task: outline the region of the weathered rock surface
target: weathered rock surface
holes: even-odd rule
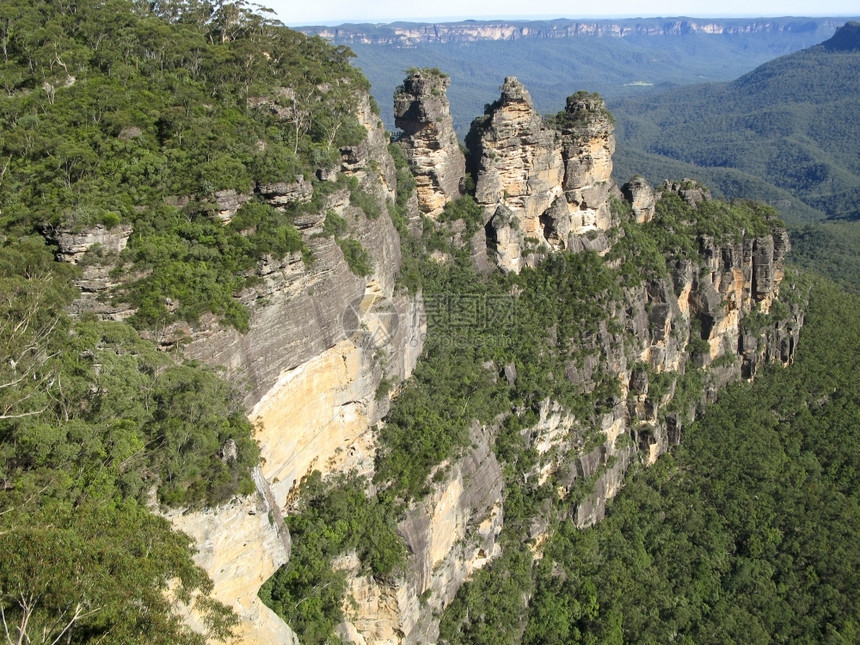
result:
[[[243,334],[234,328],[217,324],[212,315],[195,327],[179,324],[165,331],[162,343],[183,342],[186,356],[226,368],[226,376],[246,392],[245,403],[249,410],[274,386],[282,374],[322,354],[355,331],[354,304],[367,298],[390,301],[393,293],[395,275],[400,265],[399,238],[387,215],[371,219],[350,203],[348,190],[331,194],[318,212],[302,215],[294,221],[315,260],[309,267],[299,253],[280,259],[270,258],[257,267],[258,285],[240,294],[238,299],[252,311],[249,331]],[[396,186],[396,176],[381,124],[365,97],[359,117],[369,134],[361,145],[344,151],[343,173],[357,179],[361,188],[375,197],[383,214]],[[374,273],[367,278],[357,276],[350,270],[336,241],[323,234],[323,223],[328,209],[350,221],[350,237],[357,240],[373,259]],[[272,204],[277,205],[282,193],[268,195]]]
[[[134,314],[135,310],[124,304],[111,304],[106,297],[120,282],[111,276],[111,272],[118,260],[119,255],[126,247],[133,228],[128,224],[119,224],[110,228],[100,224],[79,231],[63,230],[58,231],[54,238],[58,248],[57,259],[80,266],[81,274],[74,282],[82,291],[70,306],[71,313],[78,315],[89,313],[111,320],[123,320]]]
[[[605,231],[611,224],[609,201],[614,146],[614,125],[603,101],[598,96],[581,93],[569,97],[565,111],[550,124],[536,112],[530,94],[516,78],[507,77],[503,85],[500,99],[489,107],[484,116],[474,121],[467,139],[470,155],[470,170],[476,180],[475,200],[484,207],[487,224],[487,244],[498,266],[505,271],[519,272],[524,266],[535,266],[547,251],[585,249],[592,240],[581,237],[589,233]],[[606,251],[606,245],[602,240],[597,247]]]
[[[448,77],[432,70],[419,70],[407,77],[395,93],[394,105],[395,123],[403,132],[399,142],[406,154],[417,185],[418,204],[421,212],[431,217],[438,215],[447,203],[461,196],[465,177],[465,160],[455,133],[446,91],[451,82]]]
[[[192,512],[171,511],[166,515],[175,527],[194,539],[198,547],[194,562],[207,571],[214,584],[213,597],[235,609],[241,622],[235,632],[235,643],[275,643],[287,645],[297,644],[298,640],[292,630],[257,598],[259,588],[289,557],[264,498],[251,496],[233,501],[216,509]],[[198,632],[205,633],[206,629],[194,611],[186,613],[185,620]]]
[[[452,464],[442,464],[446,476],[434,486],[430,495],[409,510],[399,526],[410,554],[405,574],[392,583],[375,580],[372,576],[351,576],[349,593],[357,605],[347,608],[350,628],[343,631],[344,635],[355,634],[346,641],[384,644],[437,642],[440,612],[451,602],[462,584],[474,570],[483,566],[500,551],[496,541],[502,525],[502,475],[500,466],[489,446],[491,438],[487,429],[476,427],[471,432],[473,447],[466,455]]]
[[[598,95],[579,92],[567,98],[564,116],[557,119],[560,125],[565,166],[564,187],[565,195],[571,211],[571,226],[577,234],[596,229],[605,230],[610,226],[611,220],[608,200],[612,181],[612,156],[615,150],[614,121],[603,100]]]
[[[681,439],[684,425],[730,380],[753,377],[760,365],[767,361],[792,362],[803,320],[802,311],[790,310],[786,318],[760,328],[751,327],[747,321],[751,314],[768,312],[779,292],[788,240],[785,230],[776,225],[768,236],[756,237],[741,235],[718,244],[711,236],[700,235],[698,258],[676,262],[670,279],[651,280],[638,287],[625,289],[623,306],[607,311],[607,320],[615,320],[623,331],[610,332],[603,321],[585,349],[586,357],[581,363],[569,366],[566,377],[585,392],[593,389],[599,376],[612,373],[619,378],[620,393],[609,410],[579,419],[549,399],[541,404],[538,423],[522,432],[541,457],[531,476],[544,483],[552,474],[563,488],[561,494],[576,493],[570,520],[583,528],[603,519],[606,501],[620,490],[625,470],[637,459],[649,465]],[[702,400],[689,401],[686,408],[672,405],[676,394],[675,379],[687,371],[704,367],[705,386]],[[547,523],[537,521],[531,539],[540,545]],[[662,190],[695,191],[697,187],[668,183]],[[649,187],[639,185],[638,192],[653,195]],[[659,389],[651,382],[652,378],[664,381]]]
[[[483,206],[488,220],[488,243],[500,267],[517,272],[524,266],[536,264],[535,252],[549,245],[541,218],[554,205],[564,203],[563,191],[564,166],[558,132],[547,127],[535,109],[530,94],[515,77],[507,77],[503,85],[500,98],[481,119],[476,120],[467,138],[471,159],[471,170],[476,179],[475,200]]]
[[[636,176],[629,182],[620,188],[624,196],[630,203],[634,214],[634,218],[637,223],[645,223],[652,220],[655,213],[656,195],[653,189],[647,181],[642,176]]]

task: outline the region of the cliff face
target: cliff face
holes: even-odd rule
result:
[[[626,470],[634,463],[651,464],[681,440],[685,428],[728,381],[753,377],[765,360],[791,363],[803,320],[801,311],[789,308],[766,324],[754,322],[775,306],[783,277],[783,262],[789,247],[785,229],[775,224],[767,234],[736,234],[718,240],[707,234],[696,235],[693,253],[672,263],[669,274],[626,287],[596,326],[567,341],[580,349],[583,359],[570,358],[562,377],[586,394],[608,382],[617,382],[617,392],[603,406],[573,411],[549,397],[540,403],[536,421],[519,432],[538,457],[534,464],[516,476],[539,485],[551,482],[558,500],[532,518],[524,546],[539,555],[560,509],[580,529],[603,519],[607,501],[621,490]],[[462,457],[439,466],[444,475],[427,497],[411,506],[398,528],[411,553],[404,572],[393,580],[376,579],[361,572],[357,561],[346,560],[339,566],[348,572],[351,600],[343,605],[349,619],[337,631],[345,641],[359,643],[416,643],[437,641],[439,616],[468,575],[501,553],[497,537],[505,522],[502,472],[492,450],[499,428],[472,428],[468,450]],[[655,199],[668,199],[676,195],[698,206],[710,198],[706,190],[690,182],[666,184],[657,191],[640,182],[634,193],[647,195],[651,210]],[[502,369],[499,378],[517,381],[516,369]],[[701,379],[701,389],[690,397],[690,380]]]
[[[388,411],[389,398],[376,392],[383,378],[396,382],[408,377],[422,349],[424,324],[420,299],[394,294],[394,277],[400,266],[399,239],[387,214],[372,220],[350,203],[348,190],[330,194],[321,210],[295,222],[316,260],[309,268],[298,255],[260,265],[260,284],[240,296],[253,312],[248,333],[216,325],[176,330],[191,337],[183,349],[187,356],[226,367],[231,380],[247,385],[246,404],[262,451],[258,494],[270,500],[272,516],[279,520],[289,494],[301,477],[315,469],[325,473],[356,468],[365,472],[373,466],[372,426]],[[248,542],[241,531],[218,531],[221,540],[199,542],[198,562],[215,576],[216,592],[241,612],[243,643],[289,642],[272,637],[270,613],[255,596],[266,576],[242,574],[241,563],[248,561],[272,562],[268,575],[288,560],[288,551],[258,542]],[[396,188],[395,168],[387,151],[387,137],[365,98],[361,119],[369,133],[363,145],[342,151],[341,173],[356,179],[361,187],[374,198],[383,213]],[[352,274],[336,241],[322,235],[325,213],[331,210],[349,221],[351,234],[373,258],[374,273],[365,278]],[[213,563],[224,561],[237,572],[220,581]],[[194,521],[176,524],[195,536]],[[220,508],[211,522],[221,523]],[[276,201],[278,192],[268,198]]]
[[[350,602],[344,604],[347,620],[338,630],[346,642],[387,643],[429,643],[438,640],[439,616],[474,570],[483,566],[501,552],[496,540],[502,528],[502,475],[500,466],[490,447],[491,435],[487,429],[476,426],[472,430],[473,448],[454,463],[439,465],[446,473],[426,498],[411,507],[397,527],[411,554],[404,572],[393,581],[376,580],[371,575],[360,575],[357,562],[348,565]]]
[[[612,224],[608,199],[611,186],[612,156],[615,147],[614,125],[601,98],[580,93],[569,98],[565,111],[549,124],[538,115],[528,92],[514,77],[505,78],[500,99],[490,107],[485,115],[474,122],[467,139],[471,157],[471,170],[476,182],[475,200],[484,207],[487,222],[488,244],[498,266],[505,271],[519,272],[523,266],[534,266],[546,251],[589,248],[606,249],[605,240],[596,241],[597,237],[581,239],[586,233],[605,231]]]
[[[447,203],[462,195],[465,175],[465,161],[455,133],[446,92],[451,80],[446,76],[431,70],[421,70],[410,75],[395,93],[394,105],[395,125],[404,132],[399,142],[410,162],[410,167],[416,180],[418,204],[421,212],[432,217],[439,214]]]
[[[541,410],[540,421],[525,432],[542,457],[535,475],[546,478],[550,473],[560,474],[566,490],[575,492],[577,483],[593,478],[585,493],[572,507],[571,518],[579,528],[593,524],[603,518],[606,503],[620,488],[626,468],[637,459],[650,464],[682,439],[683,429],[729,380],[753,377],[762,362],[775,360],[787,365],[792,361],[803,319],[801,310],[788,311],[772,326],[757,326],[751,322],[762,312],[769,312],[779,293],[785,255],[789,248],[786,230],[776,226],[770,234],[758,237],[746,236],[720,242],[707,235],[698,236],[698,256],[674,263],[670,279],[651,279],[640,287],[626,289],[622,303],[607,314],[607,320],[618,321],[620,332],[602,323],[593,339],[584,365],[571,365],[567,377],[587,390],[596,386],[601,371],[617,375],[621,390],[610,410],[589,419],[563,414],[549,400]],[[705,383],[701,399],[684,399],[681,384],[688,372],[702,373]],[[603,438],[598,446],[587,447],[588,428],[599,428]]]
[[[299,30],[310,35],[318,35],[337,44],[364,44],[411,47],[421,44],[465,43],[488,40],[497,41],[511,41],[531,39],[557,39],[587,37],[602,37],[615,38],[672,36],[690,34],[727,35],[781,33],[802,33],[810,28],[809,23],[780,19],[728,19],[724,20],[677,18],[577,21],[564,19],[549,21],[471,21],[455,23],[396,23],[389,25],[343,25],[336,27],[304,27]],[[831,19],[821,19],[832,30],[842,23]]]

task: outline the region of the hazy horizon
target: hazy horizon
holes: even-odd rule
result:
[[[388,24],[396,22],[450,22],[499,20],[514,21],[566,19],[577,20],[647,19],[656,18],[739,19],[789,17],[860,17],[855,0],[826,0],[811,8],[806,0],[765,0],[754,4],[755,8],[751,9],[751,3],[740,0],[724,0],[718,3],[694,3],[687,0],[654,0],[644,12],[640,3],[629,0],[607,0],[601,4],[602,10],[595,12],[592,6],[579,11],[567,0],[544,0],[537,9],[526,7],[517,0],[498,0],[490,5],[469,0],[441,0],[421,6],[388,0],[360,4],[338,0],[319,0],[313,3],[296,3],[291,0],[271,0],[262,4],[270,7],[281,21],[290,27],[335,26],[342,24]]]

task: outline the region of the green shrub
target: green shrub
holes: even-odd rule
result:
[[[348,238],[338,240],[338,244],[342,251],[346,262],[350,269],[355,275],[363,277],[370,275],[373,271],[373,260],[358,240]]]

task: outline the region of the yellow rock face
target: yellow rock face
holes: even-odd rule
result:
[[[373,389],[372,355],[344,339],[322,354],[283,374],[276,384],[253,409],[249,417],[257,428],[255,439],[261,444],[261,461],[263,473],[270,484],[278,504],[283,505],[290,490],[302,477],[316,468],[325,473],[340,469],[359,452],[359,440],[369,429],[369,419],[373,411]]]
[[[235,609],[241,621],[234,631],[235,642],[250,645],[289,644],[298,642],[295,635],[289,627],[256,597],[260,587],[287,559],[287,553],[274,525],[270,520],[265,509],[254,495],[233,501],[216,509],[187,513],[173,511],[166,516],[175,527],[194,539],[198,547],[194,562],[207,571],[214,584],[213,597]],[[205,633],[205,627],[194,612],[188,612],[185,617],[187,623],[198,632]]]

